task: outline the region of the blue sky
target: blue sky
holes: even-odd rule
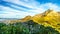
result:
[[[52,9],[58,11],[60,11],[60,0],[0,0],[0,18],[24,18],[26,16],[31,15],[29,16],[34,16],[36,14],[42,13],[48,9]]]

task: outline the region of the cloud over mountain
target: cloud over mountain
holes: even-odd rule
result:
[[[59,5],[55,4],[56,3],[49,2],[41,4],[42,3],[35,0],[1,0],[0,3],[0,15],[1,17],[0,18],[18,18],[22,18],[28,15],[31,15],[32,16],[36,14],[41,13],[48,9],[52,9],[58,11],[60,11],[60,9]],[[6,17],[6,16],[7,16],[8,17]]]

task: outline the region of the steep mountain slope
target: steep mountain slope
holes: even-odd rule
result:
[[[54,28],[60,32],[60,15],[59,17],[60,14],[58,12],[48,9],[50,10],[48,10],[43,13],[33,16],[32,20],[37,23],[40,24],[44,25],[45,27],[50,26],[53,28]]]

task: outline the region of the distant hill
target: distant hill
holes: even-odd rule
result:
[[[19,18],[0,18],[0,20],[17,20]]]

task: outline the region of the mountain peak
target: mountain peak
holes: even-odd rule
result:
[[[48,15],[52,16],[52,13],[54,15],[58,15],[58,12],[55,11],[51,9],[49,9],[43,13],[43,16],[47,16]]]
[[[20,22],[24,22],[30,20],[32,17],[29,15],[24,18],[20,20],[22,21]]]
[[[46,11],[45,10],[45,14],[47,14],[54,11],[55,10],[49,9]]]
[[[54,10],[51,9],[46,10],[49,11],[49,12]]]

